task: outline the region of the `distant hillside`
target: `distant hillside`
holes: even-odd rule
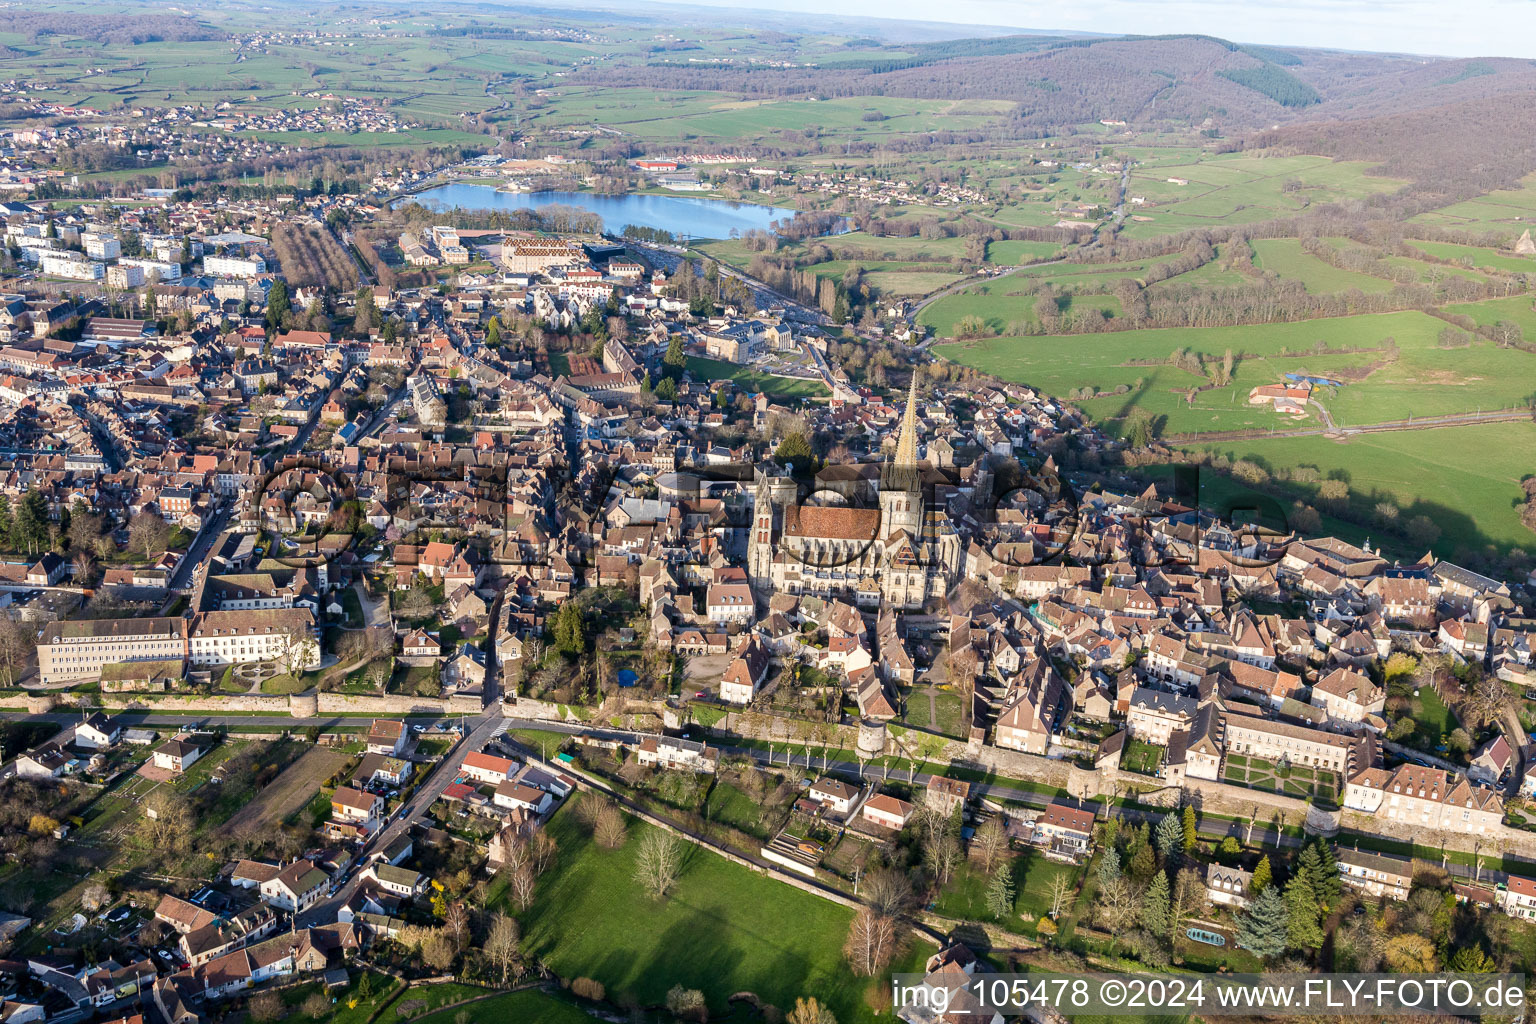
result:
[[[1229,134],[1292,124],[1369,117],[1505,97],[1510,104],[1536,93],[1536,63],[1514,59],[1434,60],[1417,57],[1242,45],[1201,35],[1073,39],[1045,36],[1015,35],[943,41],[889,49],[889,57],[866,52],[849,60],[827,59],[815,71],[719,66],[703,68],[660,62],[644,67],[608,67],[583,73],[605,83],[721,90],[753,95],[894,96],[922,98],[1011,100],[1019,104],[1017,116],[1027,127],[1044,128],[1109,119],[1145,124],[1210,124]]]

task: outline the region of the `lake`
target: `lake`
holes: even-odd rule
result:
[[[789,219],[797,212],[791,209],[696,197],[643,194],[613,196],[579,192],[552,191],[529,193],[500,192],[488,185],[450,184],[428,189],[400,201],[415,201],[430,209],[489,209],[502,210],[535,209],[550,205],[566,205],[593,212],[601,216],[606,233],[618,234],[625,225],[645,226],[692,238],[728,238],[734,228],[739,234],[752,229],[770,230],[771,221]]]

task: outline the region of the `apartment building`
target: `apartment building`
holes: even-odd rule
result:
[[[194,618],[188,631],[188,656],[194,665],[218,667],[255,661],[275,660],[301,669],[320,663],[319,645],[314,641],[314,617],[307,607],[250,610],[203,612]]]
[[[1130,735],[1137,740],[1152,744],[1166,746],[1174,733],[1187,730],[1193,721],[1197,710],[1197,701],[1192,698],[1138,686],[1133,692],[1126,724]]]
[[[187,656],[187,620],[175,617],[53,621],[42,632],[37,648],[40,680],[45,683],[67,680],[99,680],[104,665],[141,661],[173,661],[180,664]]]
[[[1354,736],[1324,731],[1277,721],[1229,713],[1225,718],[1225,753],[1315,767],[1347,775],[1372,763],[1374,744],[1369,734]]]
[[[1420,828],[1441,829],[1467,834],[1479,834],[1499,830],[1504,812],[1503,800],[1495,790],[1474,785],[1463,775],[1435,768],[1412,765],[1403,765],[1395,769],[1368,768],[1350,777],[1345,787],[1343,807]]]
[[[1342,883],[1351,888],[1377,897],[1386,896],[1395,900],[1406,900],[1412,885],[1412,862],[1407,858],[1356,850],[1342,849],[1337,852],[1336,857]]]

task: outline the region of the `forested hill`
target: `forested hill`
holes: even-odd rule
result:
[[[1490,99],[1515,104],[1536,95],[1536,64],[1515,59],[1437,60],[1419,57],[1239,45],[1206,35],[1096,39],[1024,36],[960,40],[887,48],[889,55],[863,53],[845,60],[821,58],[814,69],[690,63],[659,57],[643,65],[597,67],[583,72],[581,77],[610,84],[719,90],[754,96],[840,96],[877,95],[954,99],[1001,99],[1019,103],[1018,116],[1027,126],[1052,127],[1108,119],[1138,124],[1211,122],[1226,132],[1367,117]]]

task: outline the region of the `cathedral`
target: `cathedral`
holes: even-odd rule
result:
[[[914,375],[893,459],[879,466],[829,467],[817,476],[816,490],[802,500],[795,480],[773,467],[757,469],[747,567],[751,581],[760,592],[844,598],[868,608],[884,604],[913,610],[944,596],[958,580],[963,562],[961,539],[942,508],[931,506],[924,478],[926,466],[917,459],[917,393]]]

